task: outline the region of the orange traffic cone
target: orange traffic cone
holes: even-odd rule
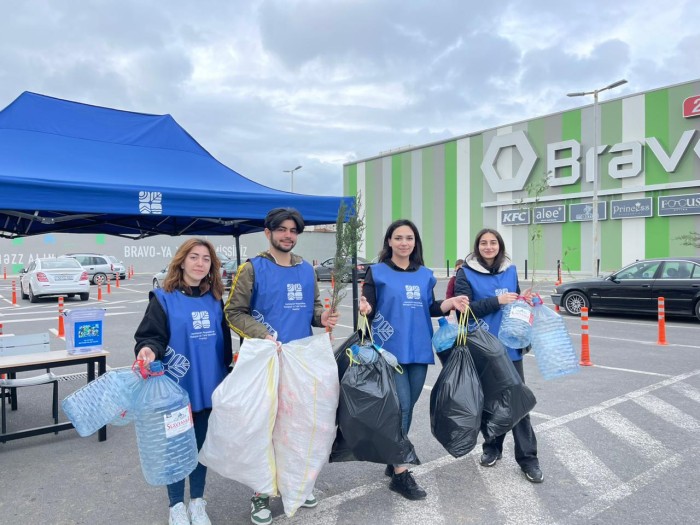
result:
[[[16,286],[16,282],[14,279],[12,282],[12,305],[17,305],[17,299]]]
[[[64,308],[64,301],[63,296],[59,296],[58,301],[58,337],[62,338],[65,337],[64,320],[63,310]]]
[[[593,364],[590,359],[590,348],[589,344],[588,323],[588,307],[581,307],[581,317],[582,343],[580,365],[583,366],[592,366]]]
[[[101,284],[98,284],[98,290],[97,301],[102,301],[102,293]]]
[[[658,297],[658,334],[657,345],[669,345],[666,339],[665,318],[665,301],[664,297]]]
[[[107,278],[107,294],[111,294],[111,279],[108,275]]]

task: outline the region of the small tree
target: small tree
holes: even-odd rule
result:
[[[526,185],[525,189],[531,201],[525,203],[523,198],[515,202],[521,206],[526,208],[533,220],[528,226],[528,240],[534,260],[531,283],[531,290],[535,288],[536,267],[539,259],[540,244],[543,237],[543,229],[541,224],[534,224],[534,210],[539,203],[542,195],[550,186],[549,181],[552,171],[544,172],[538,177]]]
[[[334,260],[334,268],[331,275],[332,283],[331,299],[330,303],[331,311],[335,311],[347,293],[343,283],[349,281],[352,274],[352,259],[356,254],[357,246],[361,244],[365,229],[365,225],[362,217],[361,196],[358,192],[354,204],[354,209],[348,209],[343,200],[339,209],[336,224],[336,250]]]

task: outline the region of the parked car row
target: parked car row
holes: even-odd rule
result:
[[[318,281],[330,281],[335,267],[335,258],[330,258],[313,267]],[[362,281],[365,277],[367,269],[375,262],[370,262],[361,257],[357,257],[357,278]],[[347,283],[350,279],[349,275],[340,280]]]
[[[90,282],[97,285],[106,283],[108,278],[114,280],[118,274],[120,279],[126,278],[126,268],[123,262],[119,261],[116,257],[99,254],[87,253],[70,253],[54,258],[37,258],[20,272],[20,294],[23,299],[28,299],[32,302],[37,302],[39,297],[63,295],[70,298],[79,295],[81,300],[85,301],[89,300]]]

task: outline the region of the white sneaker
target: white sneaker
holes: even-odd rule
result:
[[[169,525],[190,525],[190,521],[188,515],[187,510],[184,504],[181,502],[170,508],[169,521]]]
[[[189,503],[188,509],[192,525],[211,525],[211,522],[205,510],[206,502],[204,499],[200,498],[192,499]]]

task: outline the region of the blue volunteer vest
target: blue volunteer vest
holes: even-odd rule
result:
[[[509,266],[504,272],[496,274],[486,274],[478,272],[464,264],[465,275],[472,289],[473,295],[472,301],[476,301],[510,292],[516,292],[518,285],[517,271],[515,265]],[[489,332],[497,337],[500,327],[502,319],[502,307],[497,310],[482,317],[482,320],[488,324],[489,328]],[[512,361],[517,361],[523,358],[518,350],[506,347],[509,355]]]
[[[433,332],[429,308],[432,303],[433,291],[436,281],[432,271],[422,265],[416,272],[404,272],[394,270],[384,263],[379,263],[372,266],[371,271],[375,286],[377,299],[372,327],[374,341],[396,356],[400,364],[433,364],[434,360],[431,341]]]
[[[209,293],[199,297],[189,296],[179,291],[167,292],[157,289],[153,291],[169,320],[170,338],[163,362],[167,374],[188,392],[192,408],[194,412],[213,407],[211,397],[214,390],[227,374],[227,364],[224,357],[223,311],[220,302]]]
[[[315,290],[315,277],[313,269],[309,263],[304,261],[300,264],[290,267],[281,266],[264,257],[256,257],[250,260],[255,272],[255,278],[251,303],[251,314],[255,320],[265,325],[269,333],[277,336],[278,341],[285,343],[312,335],[312,324],[314,312]]]

